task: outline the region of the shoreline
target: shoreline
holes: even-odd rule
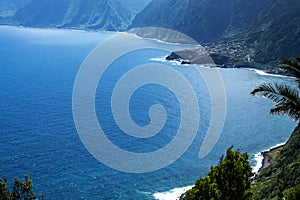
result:
[[[255,154],[255,158],[254,158],[257,163],[256,165],[252,167],[253,171],[254,174],[255,172],[254,178],[255,176],[255,175],[259,174],[261,170],[267,167],[273,162],[274,162],[273,154],[281,150],[282,146],[283,148],[287,142],[283,142],[271,147],[268,149]],[[153,194],[154,199],[159,200],[181,200],[187,190],[188,190],[195,186],[193,185],[190,186],[182,187],[175,188],[167,191],[161,192],[157,192]]]
[[[160,39],[151,38],[139,36],[137,33],[130,31],[132,30],[124,31],[112,31],[102,30],[84,29],[68,27],[37,27],[25,26],[10,24],[0,24],[0,27],[9,27],[22,29],[35,30],[41,31],[45,30],[54,31],[68,31],[72,32],[93,33],[100,33],[98,32],[105,33],[124,33],[131,34],[138,38],[139,39],[143,39],[150,40],[155,42],[169,45],[182,46],[185,50],[181,50],[183,51],[187,50],[188,49],[193,49],[199,45],[196,45],[186,44],[182,43],[166,42]],[[289,78],[291,77],[284,73],[280,73],[266,69],[261,69],[261,68],[254,65],[252,66],[233,66],[225,64],[221,65],[215,64],[211,63],[213,64],[207,64],[205,65],[210,65],[211,68],[234,68],[245,69],[256,72],[258,74],[264,76],[271,76],[285,78]],[[172,63],[172,62],[179,66],[181,65],[183,66],[188,64],[189,65],[202,65],[196,63],[192,64],[189,60],[177,58],[170,58],[174,52],[171,52],[171,55],[168,55],[161,59],[161,62],[165,62],[167,61]]]
[[[229,57],[222,54],[208,52],[205,46],[202,48],[196,49],[198,48],[187,49],[180,51],[174,51],[164,59],[171,61],[177,61],[183,65],[189,64],[196,65],[201,65],[205,64],[212,68],[231,68],[248,69],[257,70],[258,74],[263,75],[270,74],[274,76],[283,77],[289,77],[290,74],[281,69],[278,63],[264,63],[266,64],[255,62],[252,60],[247,61],[240,58]]]
[[[286,142],[282,142],[284,143],[280,143],[267,149],[255,154],[255,158],[254,158],[257,163],[253,168],[253,173],[258,174],[259,174],[261,170],[267,167],[274,161],[272,157],[274,156],[272,155],[283,147],[285,146]]]
[[[281,143],[274,146],[267,150],[263,151],[259,153],[263,158],[261,162],[260,166],[256,174],[258,174],[262,171],[261,170],[267,167],[273,163],[275,158],[274,159],[274,154],[275,154],[283,148],[286,144],[286,142],[282,143]]]
[[[45,30],[62,31],[71,31],[78,32],[95,33],[99,33],[97,32],[104,33],[112,33],[125,32],[123,31],[111,31],[103,30],[85,29],[77,28],[77,30],[74,26],[74,28],[70,27],[42,27],[26,26],[10,24],[0,24],[0,27],[11,27],[23,29],[40,30]]]
[[[175,188],[164,192],[157,192],[152,195],[156,200],[181,200],[186,191],[190,190],[191,189],[195,186],[193,185],[189,186]]]

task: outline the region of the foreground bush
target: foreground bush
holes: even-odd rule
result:
[[[252,172],[251,167],[248,161],[248,153],[241,154],[239,150],[235,151],[232,147],[227,150],[226,157],[222,156],[218,165],[214,167],[212,167],[210,171],[204,178],[200,178],[196,183],[194,187],[186,193],[184,200],[208,200],[212,199],[217,200],[245,200],[252,199],[252,193],[250,192]]]
[[[3,180],[4,179],[0,178],[0,200],[27,200],[44,199],[44,197],[42,194],[38,199],[37,196],[32,190],[33,185],[32,184],[32,180],[30,179],[28,174],[26,174],[25,176],[24,174],[25,181],[22,182],[20,179],[14,179],[14,182],[12,190],[8,185],[8,179],[6,178]]]

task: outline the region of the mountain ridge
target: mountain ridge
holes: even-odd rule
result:
[[[108,0],[61,0],[55,4],[50,0],[32,0],[29,4],[17,11],[15,15],[13,16],[12,21],[19,25],[26,26],[49,27],[64,28],[87,29],[117,31],[125,30],[130,23],[133,17],[133,13],[126,8],[120,1]]]
[[[66,28],[92,30],[125,31],[133,28],[148,27],[160,27],[178,31],[187,35],[202,44],[212,44],[220,42],[236,40],[243,45],[254,51],[253,58],[256,62],[263,63],[273,64],[283,57],[294,57],[300,55],[300,0],[229,0],[225,1],[221,0],[143,0],[140,4],[133,0],[128,1],[124,0],[61,0],[54,4],[52,0],[0,0],[3,4],[0,7],[0,24],[7,24],[33,27],[50,28]],[[133,9],[141,10],[138,14]],[[147,36],[152,35],[148,33]],[[128,9],[129,6],[132,10]]]
[[[194,39],[203,45],[216,43],[217,47],[219,42],[230,41],[237,41],[243,45],[254,51],[253,54],[253,59],[259,63],[276,65],[278,60],[288,57],[295,57],[300,55],[300,0],[254,0],[250,1],[246,0],[231,0],[226,2],[217,0],[165,0],[161,1],[153,1],[140,13],[134,19],[130,27],[133,28],[145,26],[163,27],[175,30],[186,34]]]
[[[267,5],[270,0],[254,0],[249,3],[249,1],[243,0],[231,0],[227,1],[217,0],[165,0],[161,1],[153,1],[140,13],[136,16],[129,28],[133,28],[147,26],[169,28],[186,34],[201,43],[214,42],[239,34],[251,25],[259,14]],[[253,8],[248,4],[252,5]]]
[[[31,1],[32,0],[0,0],[0,17],[5,18],[13,16],[17,10],[23,7]]]

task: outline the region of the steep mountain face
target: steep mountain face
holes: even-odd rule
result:
[[[31,1],[32,0],[0,0],[0,17],[5,18],[13,16],[17,10],[23,7]]]
[[[54,2],[51,0],[33,0],[23,8],[17,11],[13,18],[13,20],[24,26],[47,27],[86,29],[109,30],[109,31],[124,30],[130,23],[132,19],[132,12],[127,9],[120,1],[116,0],[62,0]]]
[[[176,30],[186,34],[201,43],[206,43],[219,42],[225,40],[237,40],[254,50],[254,61],[263,63],[277,62],[278,59],[285,57],[294,57],[300,55],[300,0],[226,0],[154,0],[140,13],[134,18],[131,28],[140,27],[162,27]]]
[[[246,36],[248,44],[252,45],[256,50],[256,59],[260,62],[264,63],[274,61],[278,59],[289,57],[295,57],[300,55],[300,0],[277,0],[269,4],[268,8],[263,11],[258,18],[256,23],[252,27],[252,31]]]
[[[264,200],[275,199],[283,199],[289,191],[295,187],[299,187],[300,179],[300,126],[298,125],[295,129],[287,143],[283,148],[278,154],[274,162],[269,166],[261,171],[259,175],[256,178],[256,182],[253,187],[254,199]],[[292,198],[294,199],[300,199],[299,198]],[[284,199],[290,199],[289,197]]]
[[[93,29],[101,29],[113,31],[116,30],[125,30],[130,23],[132,18],[132,14],[124,5],[119,2],[115,0],[91,0],[87,1],[83,0],[72,0],[68,7],[68,9],[63,22],[62,27],[75,27]]]
[[[136,13],[137,13],[144,9],[152,0],[121,0],[121,3],[124,4],[127,8]]]
[[[54,3],[50,0],[42,0],[44,1],[36,0],[32,0],[31,2],[24,7],[17,11],[13,18],[13,20],[18,22],[21,24],[19,25],[32,26],[43,27],[49,25],[49,26],[53,26],[64,19],[64,16],[67,10],[69,4],[69,0],[61,0]]]
[[[261,12],[268,8],[267,6],[273,1],[269,0],[239,0],[233,7],[231,11],[231,17],[230,22],[227,28],[223,34],[223,38],[229,38],[237,35],[252,27],[254,23],[256,23],[257,18],[260,16]]]
[[[228,1],[220,0],[155,0],[148,5],[141,13],[136,16],[130,28],[148,26],[170,28],[182,32],[202,43],[219,41],[220,39],[238,34],[250,26],[259,14],[265,7],[270,0],[254,0],[250,1],[246,0],[226,0]]]

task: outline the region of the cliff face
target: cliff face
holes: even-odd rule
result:
[[[218,0],[163,0],[159,1],[157,0],[150,3],[142,12],[137,15],[132,24],[130,28],[141,27],[150,27],[148,26],[157,27],[161,27],[166,28],[173,29],[186,34],[191,37],[200,42],[206,42],[215,41],[219,39],[226,28],[229,22],[230,14],[230,8],[236,0],[230,0],[226,1]]]
[[[250,1],[244,0],[228,0],[226,1],[220,0],[157,0],[152,2],[140,13],[136,17],[131,26],[132,28],[146,26],[155,26],[173,29],[184,33],[200,42],[213,42],[221,40],[223,38],[234,36],[244,31],[251,26],[270,0],[254,0]]]
[[[29,4],[17,11],[12,20],[21,25],[25,26],[44,27],[48,27],[89,29],[104,30],[114,31],[125,30],[130,23],[133,17],[132,12],[125,7],[120,1],[112,0],[62,0],[54,2],[51,0],[32,0]]]
[[[253,58],[256,62],[263,63],[269,63],[285,57],[294,57],[300,55],[300,0],[196,0],[62,0],[53,2],[53,0],[0,0],[0,23],[36,27],[45,27],[85,29],[99,30],[120,31],[140,27],[161,27],[179,31],[187,35],[202,44],[209,43],[232,40],[236,40],[242,43],[254,52]],[[134,17],[135,14],[141,10],[141,12]],[[151,32],[146,34],[151,37]]]
[[[275,61],[282,58],[291,57],[295,57],[300,55],[300,0],[277,0],[269,4],[259,16],[251,30],[246,37],[247,43],[256,49],[256,59],[258,62],[267,63],[265,62]]]
[[[269,166],[261,171],[259,175],[256,178],[256,183],[253,188],[254,198],[259,200],[279,198],[280,199],[287,195],[288,191],[300,184],[300,124],[295,129],[287,143],[282,149],[274,162]]]
[[[246,45],[255,50],[254,58],[257,62],[264,63],[268,63],[286,57],[300,56],[300,0],[230,0],[225,1],[219,0],[155,0],[148,5],[143,11],[136,16],[130,28],[141,27],[162,27],[176,30],[186,34],[202,44],[214,42],[219,42],[223,40],[237,40],[245,42]]]
[[[0,17],[5,18],[13,16],[17,10],[23,7],[31,1],[32,0],[0,0]]]
[[[122,4],[123,4],[129,9],[135,13],[138,13],[144,9],[152,0],[137,0],[139,1],[135,0],[120,0]]]

